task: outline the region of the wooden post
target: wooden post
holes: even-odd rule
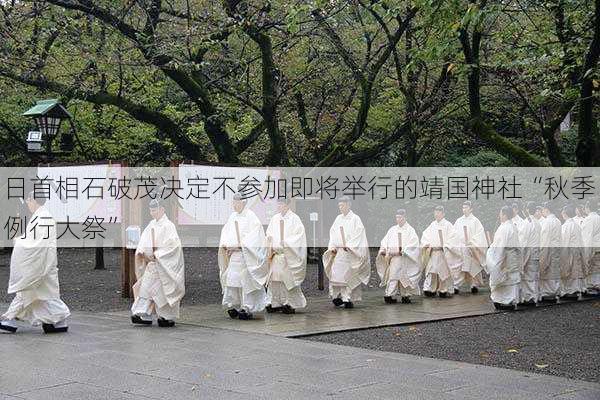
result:
[[[440,246],[443,250],[444,246],[443,235],[441,228],[439,231],[438,229],[438,234],[440,242]]]
[[[283,247],[284,237],[284,220],[282,219],[280,219],[280,246]]]

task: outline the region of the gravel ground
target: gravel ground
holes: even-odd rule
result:
[[[94,270],[95,261],[94,250],[84,248],[72,249],[58,248],[59,276],[61,288],[61,296],[71,309],[82,311],[107,311],[122,310],[128,308],[130,304],[130,300],[121,297],[121,253],[120,249],[106,248],[104,254],[105,270]],[[186,295],[183,301],[183,305],[208,304],[220,303],[222,297],[218,274],[217,253],[217,248],[184,248],[184,256],[186,267]],[[10,302],[13,296],[6,293],[9,276],[10,264],[10,253],[3,250],[0,254],[0,302]],[[303,291],[307,297],[327,296],[327,290],[322,291],[318,290],[317,265],[308,264],[306,279],[303,284]],[[371,274],[372,280],[370,286],[376,289],[378,282],[377,274],[374,269]]]
[[[371,329],[319,335],[305,339],[390,352],[395,352],[540,373],[596,382],[600,382],[600,365],[597,358],[600,353],[600,300],[564,304],[515,312],[508,312],[475,317],[413,325]]]

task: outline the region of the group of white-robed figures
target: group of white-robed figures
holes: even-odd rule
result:
[[[448,297],[466,288],[475,294],[483,283],[483,272],[488,273],[492,300],[498,309],[595,293],[600,290],[600,216],[590,204],[579,208],[569,205],[561,209],[562,225],[547,202],[542,207],[528,202],[522,217],[518,206],[503,207],[499,214],[499,225],[492,238],[487,236],[482,224],[473,214],[471,202],[463,203],[463,215],[453,224],[446,220],[443,207],[434,208],[434,220],[423,232],[420,241],[415,230],[408,222],[405,209],[396,211],[396,221],[383,238],[375,261],[386,303],[396,303],[399,294],[402,303],[410,303],[410,296],[420,294],[422,288],[424,296]],[[265,234],[262,223],[237,193],[233,201],[233,212],[223,227],[219,243],[218,260],[223,297],[222,303],[231,318],[251,319],[254,313],[262,311],[291,314],[307,305],[301,287],[306,274],[306,236],[302,220],[290,209],[288,200],[278,200],[278,213],[272,217]],[[41,199],[35,199],[31,193],[25,201],[32,214],[26,232],[38,232],[15,239],[8,292],[16,295],[0,322],[0,332],[16,332],[19,320],[42,326],[45,333],[66,332],[69,309],[60,298],[56,246],[56,225]],[[159,327],[172,327],[180,314],[180,303],[185,293],[185,272],[182,246],[174,224],[167,217],[164,206],[156,199],[149,204],[152,219],[141,235],[135,254],[136,282],[133,287],[135,299],[131,309],[133,323],[149,325],[156,319]],[[355,301],[361,301],[362,286],[369,283],[371,271],[369,248],[365,229],[359,216],[352,212],[350,198],[341,198],[338,204],[340,212],[331,226],[327,251],[323,255],[324,271],[329,280],[329,293],[335,306],[353,307]]]

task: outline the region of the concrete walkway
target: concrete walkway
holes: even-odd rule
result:
[[[2,362],[0,369],[0,400],[31,399],[117,400],[122,399],[338,399],[488,399],[600,399],[600,385],[592,383],[469,364],[391,353],[387,353],[281,337],[179,324],[173,329],[133,326],[125,318],[96,314],[74,313],[70,333],[60,335],[43,335],[40,329],[26,328],[13,335],[0,335]]]
[[[257,313],[253,321],[242,321],[230,319],[220,304],[187,306],[182,307],[182,322],[199,326],[289,337],[295,337],[321,333],[432,321],[453,318],[482,315],[496,312],[490,300],[488,291],[477,295],[465,294],[446,299],[415,297],[412,304],[384,305],[382,290],[364,290],[363,301],[357,303],[354,309],[335,308],[328,297],[310,297],[307,308],[293,315]],[[128,312],[111,313],[127,318]]]

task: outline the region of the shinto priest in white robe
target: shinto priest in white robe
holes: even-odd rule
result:
[[[553,214],[549,214],[540,221],[541,228],[540,237],[540,262],[539,285],[539,298],[546,297],[550,299],[554,299],[559,295],[560,289],[561,261],[561,248],[562,244],[561,235],[562,229],[561,224],[557,217]]]
[[[461,261],[459,243],[454,227],[449,221],[444,218],[439,221],[435,220],[425,229],[422,235],[421,242],[421,247],[430,246],[426,249],[422,249],[422,254],[426,277],[423,286],[423,290],[432,293],[438,292],[442,293],[453,294],[453,286],[452,269],[457,268]],[[440,238],[440,230],[443,242],[443,248]]]
[[[164,213],[160,219],[152,219],[141,235],[136,251],[136,262],[135,269],[137,281],[133,286],[135,300],[131,309],[132,314],[148,318],[155,314],[160,318],[172,321],[180,316],[180,302],[185,293],[185,272],[182,246],[175,226]],[[144,257],[151,257],[154,256],[154,261],[149,261]],[[154,240],[151,236],[154,231]]]
[[[358,301],[362,299],[362,291],[361,284],[368,284],[371,271],[369,249],[365,229],[359,216],[350,211],[345,215],[339,213],[330,229],[330,237],[327,251],[323,254],[323,261],[325,273],[329,280],[329,293],[331,298],[341,298],[343,302]],[[343,242],[340,227],[343,227],[346,246],[349,251],[342,250]]]
[[[45,206],[40,206],[31,216],[27,225],[25,235],[15,240],[11,258],[8,294],[16,294],[6,312],[0,319],[9,321],[14,320],[26,321],[34,325],[63,323],[70,314],[70,310],[60,298],[60,293],[57,263],[57,246],[56,223]]]
[[[517,304],[519,299],[522,259],[520,246],[517,228],[510,219],[500,224],[494,235],[493,242],[487,252],[486,263],[486,267],[490,277],[489,281],[491,292],[491,298],[494,303],[499,303],[505,305]]]
[[[391,297],[397,294],[403,297],[407,297],[420,294],[421,265],[419,239],[414,229],[407,221],[401,226],[396,224],[390,228],[385,236],[382,240],[380,250],[376,259],[376,265],[378,274],[381,280],[380,286],[385,288],[385,296]],[[401,239],[401,249],[402,253],[398,254],[400,242]]]
[[[305,229],[298,215],[288,209],[283,217],[280,212],[272,217],[267,229],[267,236],[271,246],[272,256],[270,262],[270,266],[267,290],[267,303],[274,307],[288,305],[294,308],[306,308],[306,299],[302,293],[301,286],[306,274],[307,249]],[[283,225],[283,238],[281,238],[281,229]]]
[[[600,289],[600,215],[596,212],[591,211],[586,217],[582,226],[582,233],[584,245],[584,255],[587,268],[586,284],[588,288]]]
[[[461,257],[458,263],[451,265],[454,285],[454,289],[462,289],[483,286],[482,272],[485,266],[485,256],[487,248],[487,241],[484,228],[480,221],[472,213],[467,216],[462,216],[455,222],[454,227],[461,253]],[[468,243],[465,238],[465,226],[466,232]]]
[[[585,291],[586,287],[585,282],[585,270],[583,244],[582,234],[580,226],[574,218],[568,218],[562,226],[562,231],[561,276],[560,295],[571,295],[580,293]]]
[[[522,246],[523,258],[523,265],[522,269],[520,302],[528,302],[532,301],[536,302],[540,300],[539,291],[540,257],[541,229],[541,225],[539,221],[530,215],[529,217],[525,219],[521,226],[520,237],[520,242]]]
[[[245,207],[241,212],[233,212],[224,226],[221,233],[219,245],[218,260],[223,297],[222,304],[229,309],[244,310],[250,313],[258,312],[264,310],[267,303],[267,298],[264,286],[267,282],[268,274],[268,267],[266,253],[266,238],[262,224],[254,212]],[[239,229],[239,242],[236,230],[236,222]],[[226,249],[236,249],[231,251]]]

